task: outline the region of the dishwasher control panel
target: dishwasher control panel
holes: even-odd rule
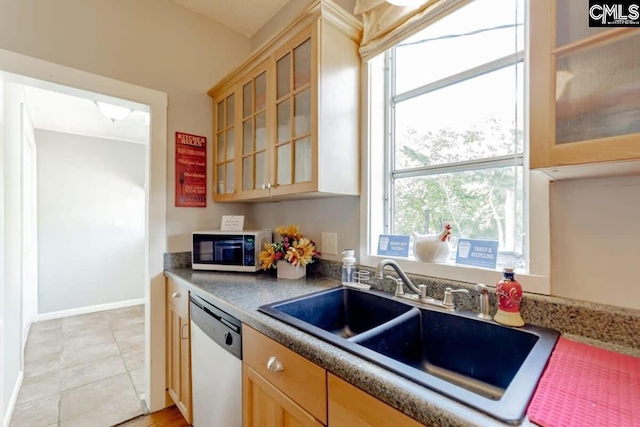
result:
[[[190,318],[206,335],[227,351],[239,359],[242,359],[242,346],[241,333],[242,325],[240,321],[197,295],[191,293],[190,298]]]

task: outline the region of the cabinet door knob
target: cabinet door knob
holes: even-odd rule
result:
[[[282,371],[284,370],[284,366],[280,360],[273,356],[268,359],[267,364],[267,368],[269,371],[276,372]]]
[[[172,295],[173,298],[177,298],[181,296],[182,295],[178,292],[174,292]]]

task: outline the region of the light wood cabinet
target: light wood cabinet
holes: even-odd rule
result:
[[[327,425],[331,427],[417,427],[423,425],[399,411],[341,379],[264,335],[243,324],[243,427],[276,427],[293,426],[318,427]]]
[[[215,189],[224,184],[223,192],[215,191],[214,201],[274,200],[337,195],[359,195],[360,58],[358,52],[358,43],[361,32],[361,23],[329,0],[319,0],[312,4],[298,19],[255,54],[242,66],[208,92],[214,98],[215,170]],[[234,125],[228,122],[229,113],[224,113],[230,94],[235,94],[236,110]],[[231,156],[228,136],[230,129],[235,130],[235,154]],[[239,191],[229,191],[230,185]]]
[[[328,389],[329,397],[328,416],[329,426],[370,427],[392,426],[397,427],[422,427],[423,425],[397,410],[332,374],[328,374]]]
[[[237,198],[237,148],[239,138],[236,121],[238,106],[236,87],[224,91],[215,101],[214,112],[215,131],[214,134],[215,143],[214,180],[214,194],[217,201],[233,200]]]
[[[270,181],[269,173],[271,152],[267,142],[269,139],[267,125],[267,120],[272,117],[271,108],[268,104],[269,95],[273,88],[267,84],[273,72],[270,59],[266,59],[238,83],[242,94],[241,109],[241,124],[240,131],[242,143],[240,149],[241,153],[238,164],[240,172],[239,177],[239,199],[246,199],[269,197],[269,189],[267,185]]]
[[[320,427],[324,425],[272,384],[265,379],[245,363],[243,367],[243,427]]]
[[[609,164],[609,174],[639,172],[640,146],[640,52],[640,28],[589,28],[589,0],[562,1],[554,0],[537,0],[530,2],[530,163],[531,169],[542,169],[560,177],[585,176],[591,173],[589,168],[562,168],[568,166],[600,164],[606,167],[607,162],[634,161],[624,164]]]
[[[189,292],[171,280],[167,278],[166,313],[166,367],[167,391],[171,398],[179,409],[187,422],[192,423],[191,375],[190,344]]]
[[[255,375],[251,374],[250,377],[257,375],[290,399],[306,413],[313,418],[319,421],[319,425],[326,425],[327,417],[327,404],[326,371],[278,343],[245,325],[243,329],[243,357],[244,365],[249,368]],[[249,402],[255,397],[245,389],[243,402]],[[258,387],[265,392],[271,389],[263,385]],[[246,411],[252,412],[250,407],[245,407]],[[249,415],[249,419],[253,419],[253,415]],[[273,397],[280,402],[279,398]]]
[[[312,37],[312,28],[315,24],[298,34],[285,46],[275,53],[275,72],[276,94],[274,104],[276,131],[274,141],[274,153],[271,195],[313,191],[318,187],[313,181],[314,168],[317,181],[317,168],[313,161],[312,143],[317,140],[312,133],[312,122],[317,120],[317,85],[318,81],[316,61],[312,61],[312,49],[317,47],[317,37]]]

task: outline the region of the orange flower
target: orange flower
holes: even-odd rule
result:
[[[277,232],[282,237],[289,237],[295,240],[301,239],[303,236],[300,231],[300,227],[296,225],[288,225],[286,226],[280,226],[275,229],[276,234]]]
[[[291,263],[295,266],[300,265],[305,266],[313,261],[313,257],[315,250],[315,245],[311,243],[310,239],[306,238],[300,238],[291,245],[285,255],[285,259]]]
[[[261,263],[261,267],[266,270],[272,267],[274,262],[277,260],[277,257],[275,249],[271,244],[265,242],[264,246],[264,250],[259,253],[259,262]]]

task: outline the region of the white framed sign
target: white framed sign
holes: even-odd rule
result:
[[[244,221],[244,215],[231,216],[233,215],[223,215],[221,225],[221,231],[243,231]]]

